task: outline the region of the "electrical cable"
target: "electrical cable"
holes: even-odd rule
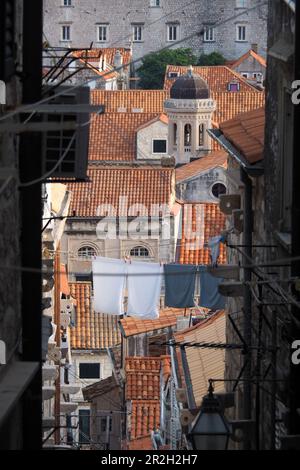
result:
[[[139,62],[144,58],[155,52],[159,52],[170,49],[175,46],[179,45],[195,36],[200,36],[204,34],[204,30],[201,29],[177,41],[172,42],[166,46],[161,48],[156,51],[153,51],[133,60],[125,65],[123,63],[121,66],[114,68],[116,72],[128,66],[133,65]],[[0,117],[0,122],[8,119],[27,110],[32,108],[33,104],[35,106],[46,103],[49,101],[62,95],[66,92],[65,91],[61,91],[51,96],[49,96],[42,99],[33,103],[22,105],[16,108],[15,110],[5,114],[4,116]],[[259,2],[253,6],[246,9],[243,12],[235,14],[235,15],[214,25],[215,29],[216,28],[223,25],[230,21],[231,21],[244,14],[256,9],[259,6],[263,6],[267,4],[267,0],[262,2]],[[97,80],[103,79],[107,75],[111,74],[111,71],[109,71],[104,73],[101,77],[97,77],[90,80],[84,83],[86,85]],[[84,84],[77,84],[70,87],[69,92],[79,88]]]

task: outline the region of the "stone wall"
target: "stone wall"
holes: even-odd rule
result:
[[[266,6],[257,7],[247,13],[244,8],[236,8],[237,0],[198,0],[194,2],[182,2],[182,0],[161,0],[159,8],[152,6],[151,0],[72,0],[72,7],[63,7],[63,0],[44,0],[44,29],[46,38],[51,46],[87,47],[92,41],[95,47],[112,47],[131,46],[132,32],[132,24],[139,24],[143,25],[143,33],[142,42],[132,42],[133,59],[137,60],[146,54],[171,44],[167,39],[167,29],[169,24],[177,24],[179,28],[179,39],[192,36],[191,38],[181,43],[176,47],[191,47],[196,55],[218,51],[229,59],[237,58],[250,49],[252,43],[258,44],[258,53],[265,55],[266,51]],[[203,37],[196,34],[206,26],[216,26],[213,42],[204,42]],[[106,24],[108,28],[108,38],[106,42],[97,42],[97,24]],[[242,42],[236,41],[236,29],[238,24],[243,24],[247,27],[246,40]],[[63,24],[71,26],[71,41],[61,41],[61,28]],[[254,0],[248,0],[248,7],[252,7],[258,3]]]

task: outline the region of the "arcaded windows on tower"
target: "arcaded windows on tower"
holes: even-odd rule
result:
[[[171,23],[167,25],[167,40],[170,41],[177,41],[179,38],[179,24],[173,24]]]
[[[203,123],[199,125],[199,136],[198,143],[199,147],[202,147],[204,144],[204,125]]]
[[[191,139],[192,129],[190,124],[186,124],[184,128],[184,145],[187,147],[191,146]]]
[[[161,1],[163,0],[150,0],[150,6],[153,7],[160,7],[161,5]]]
[[[177,125],[175,122],[173,125],[173,143],[176,147],[177,145]]]
[[[72,6],[72,0],[63,0],[63,6],[68,6],[66,7],[71,6]]]

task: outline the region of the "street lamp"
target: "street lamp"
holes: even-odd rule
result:
[[[214,389],[213,388],[212,381],[210,381],[208,393],[203,399],[201,407],[199,412],[192,424],[192,427],[189,436],[195,450],[226,450],[231,432],[231,428],[224,416],[222,410],[219,400],[213,393]]]

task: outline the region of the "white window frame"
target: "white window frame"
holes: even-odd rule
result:
[[[143,24],[133,24],[132,27],[132,32],[133,42],[142,42],[143,40]]]
[[[152,154],[155,155],[159,155],[163,154],[164,155],[168,153],[167,144],[167,139],[163,138],[153,138],[152,141]],[[159,140],[160,141],[165,141],[166,143],[166,152],[154,152],[154,142]]]
[[[239,42],[247,42],[247,26],[244,24],[237,24],[236,27],[236,41]],[[240,33],[242,28],[244,28],[245,34],[243,39],[241,39],[241,35]]]
[[[151,0],[150,2],[150,6],[153,7],[157,7],[157,8],[161,7],[161,0]]]
[[[62,6],[67,7],[71,7],[72,5],[72,0],[62,0]]]
[[[214,42],[215,40],[215,28],[212,26],[207,25],[205,28],[203,39],[204,42]]]
[[[247,8],[248,6],[248,0],[236,0],[236,8]]]
[[[106,42],[108,41],[109,29],[109,25],[107,24],[97,24],[97,42],[102,42],[100,43]],[[102,28],[102,34],[104,30],[105,32],[105,39],[101,39],[100,36],[100,31]]]
[[[131,248],[130,249],[130,256],[134,257],[139,258],[149,259],[151,256],[149,248],[142,245],[138,245]],[[143,250],[147,251],[149,255],[141,254]],[[138,253],[136,254],[132,254],[132,251],[136,251]]]
[[[65,42],[71,41],[71,25],[69,24],[63,24],[65,25],[61,25],[61,40]],[[65,37],[65,33],[68,29],[68,38]]]
[[[167,25],[167,41],[170,42],[175,42],[179,40],[180,38],[180,33],[179,24],[175,23],[171,23]],[[174,33],[175,30],[175,35]]]

